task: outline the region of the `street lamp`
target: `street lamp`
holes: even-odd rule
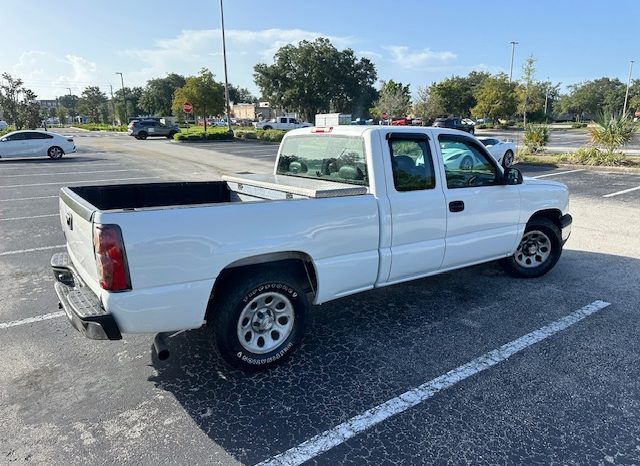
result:
[[[623,115],[626,115],[626,113],[628,98],[629,92],[632,73],[632,71],[634,60],[631,60],[630,63],[628,80],[625,97],[624,102],[623,111]]]
[[[227,69],[226,54],[226,48],[224,26],[223,1],[224,0],[220,0],[221,22],[222,37],[223,53],[224,73],[225,77],[225,102],[227,118],[227,122],[228,130],[231,131],[230,109],[229,102],[229,90]]]
[[[123,93],[124,109],[124,120],[125,120],[124,124],[128,123],[127,111],[126,102],[127,104],[126,97],[126,93],[124,85],[123,77],[123,73],[121,72],[117,72],[114,74],[119,74],[121,78],[122,89]]]
[[[511,61],[509,79],[509,83],[513,82],[512,81],[513,66],[514,60],[514,58],[515,46],[519,43],[515,41],[511,41],[512,49]]]

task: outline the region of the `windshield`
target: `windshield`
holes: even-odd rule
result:
[[[335,135],[303,135],[288,137],[283,143],[277,169],[277,174],[310,178],[368,186],[367,166],[364,151],[364,142],[362,137]]]

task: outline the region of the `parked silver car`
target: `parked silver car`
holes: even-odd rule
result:
[[[128,130],[128,134],[138,139],[144,140],[148,137],[158,136],[172,139],[174,135],[180,131],[179,127],[172,125],[166,125],[156,120],[150,119],[142,119],[140,120],[133,120],[129,123]]]

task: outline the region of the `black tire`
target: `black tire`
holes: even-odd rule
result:
[[[148,135],[146,132],[142,131],[140,133],[139,131],[137,138],[141,140],[146,140],[146,139]]]
[[[469,132],[470,132],[470,134],[474,135],[475,133],[475,128],[471,128]]]
[[[47,154],[49,158],[54,159],[60,159],[64,154],[64,153],[63,149],[57,146],[53,146],[48,149]]]
[[[509,150],[506,151],[502,161],[502,165],[505,169],[510,167],[513,165],[514,157],[513,151],[509,149]]]
[[[174,136],[176,133],[175,131],[171,131],[167,136],[167,139],[171,139],[170,140],[174,138]]]
[[[301,281],[295,276],[283,270],[262,268],[230,278],[224,289],[224,296],[216,302],[212,320],[214,336],[219,353],[228,364],[241,370],[253,372],[264,370],[281,363],[300,345],[309,313],[309,304]],[[259,348],[261,339],[264,351]],[[245,334],[242,342],[240,334]]]
[[[528,222],[523,236],[514,255],[501,260],[500,264],[511,276],[522,278],[534,278],[542,276],[552,269],[560,258],[562,251],[562,242],[560,229],[552,221],[543,217],[534,217]]]
[[[272,128],[271,126],[267,125],[262,128],[265,130],[271,130]]]
[[[473,159],[469,156],[465,156],[460,163],[460,169],[463,170],[472,170],[473,168]]]

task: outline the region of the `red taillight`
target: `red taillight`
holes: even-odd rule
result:
[[[333,129],[333,127],[315,127],[311,129],[312,134],[313,133],[331,133]]]
[[[100,285],[104,290],[111,291],[117,291],[130,290],[131,288],[125,251],[120,228],[116,225],[105,225],[95,224],[93,232],[94,249]]]

